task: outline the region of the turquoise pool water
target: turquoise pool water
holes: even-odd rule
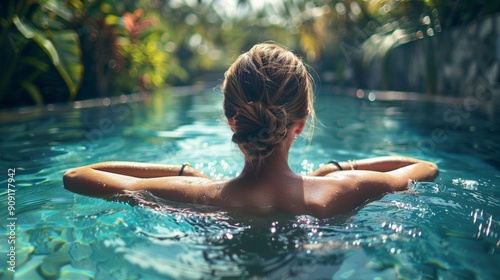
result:
[[[499,156],[500,140],[498,119],[479,110],[468,111],[469,115],[444,113],[461,105],[457,102],[439,103],[423,101],[380,101],[376,94],[361,94],[362,98],[335,96],[326,86],[315,100],[319,122],[311,143],[306,138],[298,139],[291,152],[290,163],[294,171],[305,173],[332,159],[345,160],[392,154],[416,157],[437,162],[441,173],[435,183],[417,183],[411,192],[389,194],[349,214],[322,220],[309,216],[297,216],[281,213],[264,216],[200,205],[179,204],[159,199],[142,192],[124,194],[110,201],[76,195],[63,189],[62,174],[68,168],[101,161],[116,160],[179,164],[187,161],[212,177],[221,178],[235,176],[242,169],[242,155],[230,141],[231,133],[222,119],[220,94],[212,90],[145,99],[141,96],[98,101],[108,106],[90,107],[85,103],[77,103],[76,107],[0,114],[2,137],[0,148],[1,181],[0,212],[2,235],[0,242],[0,279],[208,279],[219,278],[294,279],[500,279],[500,193]],[[10,261],[11,245],[15,245],[15,275]],[[15,207],[9,212],[9,197],[15,198]],[[8,193],[9,177],[17,192]],[[13,221],[16,226],[13,234],[9,227]]]

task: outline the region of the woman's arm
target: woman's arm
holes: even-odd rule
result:
[[[369,199],[379,197],[385,193],[405,190],[415,181],[432,181],[438,174],[438,169],[436,165],[430,162],[418,161],[393,170],[384,172],[368,170],[350,170],[343,172],[333,172],[325,176],[332,180],[331,184],[332,188],[326,188],[326,192],[322,196],[321,202],[316,205],[321,206],[316,208],[315,214],[319,217],[325,217],[348,212],[363,204]],[[393,162],[389,161],[374,168],[384,170],[389,167],[393,166],[397,166],[398,162]],[[368,167],[372,165],[368,161]]]
[[[167,165],[146,163],[130,162],[102,162],[82,167],[84,168],[88,168],[105,172],[118,174],[140,178],[152,178],[172,176],[180,176],[178,175],[196,177],[209,178],[197,170],[191,167],[187,164],[181,165]],[[182,168],[182,174],[180,173]]]
[[[424,161],[412,158],[399,156],[386,156],[384,157],[378,157],[366,159],[357,160],[349,162],[339,162],[340,167],[344,170],[362,170],[385,172],[391,171],[403,167],[420,162],[424,162]],[[314,176],[324,176],[333,172],[340,171],[339,167],[334,164],[330,163],[321,167],[309,175]]]
[[[75,193],[92,196],[106,196],[115,194],[125,190],[131,190],[138,180],[145,180],[142,178],[134,177],[95,169],[90,166],[84,166],[71,169],[66,171],[63,177],[64,188]]]
[[[126,190],[136,190],[138,186],[146,180],[150,179],[173,178],[176,176],[181,180],[180,174],[184,177],[191,177],[209,178],[195,169],[187,165],[165,165],[129,162],[104,162],[86,166],[78,167],[67,171],[64,175],[63,180],[65,188],[73,192],[86,195],[97,196],[102,196],[114,194]],[[180,173],[182,168],[182,175]]]

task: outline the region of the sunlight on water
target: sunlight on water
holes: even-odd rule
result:
[[[457,150],[423,149],[417,145],[434,128],[433,124],[420,123],[421,117],[412,110],[419,111],[426,104],[414,103],[414,108],[404,102],[372,102],[335,96],[318,96],[317,111],[320,121],[312,142],[300,137],[291,151],[290,164],[294,171],[306,174],[332,159],[343,160],[391,154],[399,154],[427,159],[438,163],[442,172],[435,183],[416,182],[410,191],[391,194],[370,202],[352,213],[321,220],[310,216],[285,214],[259,215],[236,209],[222,209],[201,204],[179,204],[157,198],[146,192],[128,192],[106,200],[86,197],[66,192],[62,186],[62,173],[71,167],[107,160],[141,161],[180,165],[185,161],[210,176],[218,179],[236,176],[241,171],[243,157],[231,140],[231,131],[221,118],[220,96],[210,93],[169,98],[165,112],[150,112],[150,105],[139,103],[86,109],[24,117],[18,122],[1,124],[10,134],[0,145],[2,166],[17,168],[16,279],[51,279],[55,278],[108,279],[243,278],[298,279],[321,278],[348,279],[356,278],[411,279],[433,278],[450,279],[499,279],[497,266],[500,261],[500,195],[497,169],[474,155],[459,154],[464,143],[453,142]],[[0,242],[0,261],[6,262],[7,242]],[[2,189],[2,207],[6,207],[6,190]],[[106,127],[102,127],[102,119],[108,119]],[[0,217],[5,221],[7,213],[1,212]]]

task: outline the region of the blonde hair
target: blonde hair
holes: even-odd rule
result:
[[[231,140],[239,146],[247,159],[257,170],[263,164],[264,160],[280,147],[287,134],[289,128],[298,121],[303,120],[311,114],[314,118],[312,79],[301,59],[281,46],[271,43],[262,43],[254,46],[247,52],[239,56],[225,74],[225,78],[222,87],[224,98],[223,106],[225,116],[232,125],[234,133]]]

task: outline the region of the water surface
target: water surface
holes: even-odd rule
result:
[[[316,99],[318,122],[312,142],[301,136],[291,150],[290,163],[293,170],[304,174],[333,159],[344,160],[396,154],[429,160],[439,164],[440,174],[435,183],[416,183],[410,192],[389,194],[349,214],[321,220],[309,216],[280,213],[261,215],[203,205],[201,200],[198,205],[181,204],[159,199],[145,192],[126,193],[110,201],[73,194],[63,189],[62,174],[69,168],[96,162],[115,160],[178,164],[187,162],[214,178],[233,177],[241,171],[243,156],[230,140],[231,132],[222,117],[220,92],[210,90],[189,94],[156,95],[145,99],[140,97],[99,101],[108,106],[90,107],[83,103],[74,108],[35,111],[26,110],[14,117],[3,113],[0,120],[3,134],[0,146],[0,164],[5,175],[8,168],[15,168],[16,200],[16,279],[198,279],[202,278],[339,279],[370,279],[378,277],[385,279],[499,279],[500,248],[499,133],[498,121],[478,110],[463,118],[459,126],[443,117],[443,113],[457,104],[417,101],[384,101],[338,96],[325,87]],[[12,279],[6,267],[8,248],[7,176],[1,176],[2,237],[0,243],[1,279]]]

